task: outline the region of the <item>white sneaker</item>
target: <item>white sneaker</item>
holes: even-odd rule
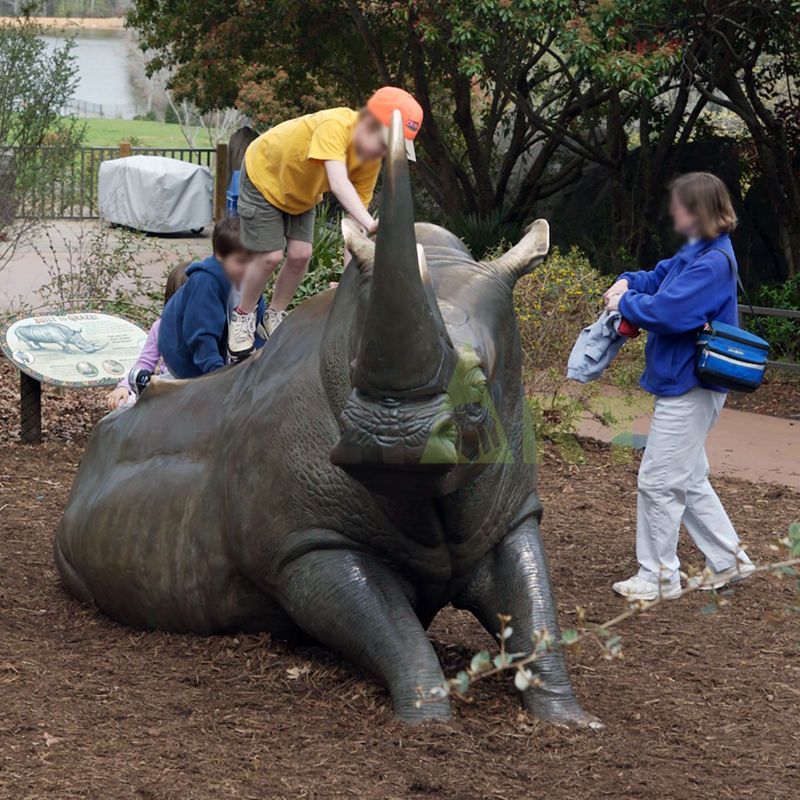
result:
[[[255,343],[256,315],[254,311],[248,314],[241,313],[237,310],[233,310],[228,325],[228,352],[233,360],[239,360],[248,356],[253,350]]]
[[[268,308],[264,317],[263,325],[263,329],[266,333],[266,338],[269,338],[286,318],[288,316],[288,312],[284,311],[280,311],[272,308]]]
[[[710,591],[719,589],[729,584],[735,583],[745,579],[750,576],[755,572],[756,566],[750,561],[745,562],[739,561],[734,566],[722,571],[714,572],[707,569],[699,575],[695,576],[689,580],[688,586],[693,589],[697,589],[701,591]]]
[[[627,580],[613,583],[613,591],[629,600],[638,600],[649,601],[661,598],[666,599],[675,599],[681,595],[681,587],[680,582],[664,582],[660,584],[643,579],[638,574]]]

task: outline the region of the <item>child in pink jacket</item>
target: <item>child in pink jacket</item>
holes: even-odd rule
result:
[[[114,390],[109,393],[106,398],[108,410],[114,410],[124,405],[134,403],[138,393],[130,383],[130,376],[140,370],[149,373],[157,373],[163,365],[158,347],[158,335],[161,321],[158,317],[151,327],[139,356],[128,376],[122,379]],[[189,264],[183,264],[174,268],[168,275],[165,290],[164,305],[186,281],[185,270]]]

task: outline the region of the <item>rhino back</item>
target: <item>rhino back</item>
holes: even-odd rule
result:
[[[206,632],[240,628],[277,630],[286,623],[281,612],[259,586],[242,577],[230,535],[231,517],[226,502],[226,482],[239,476],[227,473],[226,458],[237,437],[258,436],[261,419],[281,419],[270,415],[289,373],[317,376],[316,359],[304,349],[285,348],[282,356],[277,347],[268,349],[239,367],[225,369],[197,380],[154,383],[133,408],[110,414],[100,421],[84,454],[56,539],[56,560],[65,583],[76,596],[92,600],[113,618],[143,627]],[[258,474],[262,481],[253,491],[252,502],[260,502],[277,461],[266,458],[263,448],[254,462],[244,465]],[[270,380],[259,379],[266,372]]]

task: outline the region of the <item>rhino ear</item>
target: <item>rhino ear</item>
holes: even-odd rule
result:
[[[529,225],[523,237],[516,245],[503,255],[492,261],[483,263],[490,269],[504,276],[513,283],[532,270],[543,261],[549,250],[549,225],[545,219],[538,219]]]
[[[351,253],[360,269],[373,262],[375,253],[375,243],[364,233],[362,228],[353,220],[348,217],[344,217],[341,224],[345,247]]]

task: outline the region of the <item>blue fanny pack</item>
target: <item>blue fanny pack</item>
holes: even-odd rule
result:
[[[760,386],[763,380],[769,353],[769,345],[766,340],[736,326],[713,320],[697,336],[696,373],[703,382],[741,392],[753,392]],[[736,276],[738,284],[752,312],[753,308],[729,255],[725,251],[720,250],[727,258]],[[762,333],[761,326],[756,317],[757,323]]]

